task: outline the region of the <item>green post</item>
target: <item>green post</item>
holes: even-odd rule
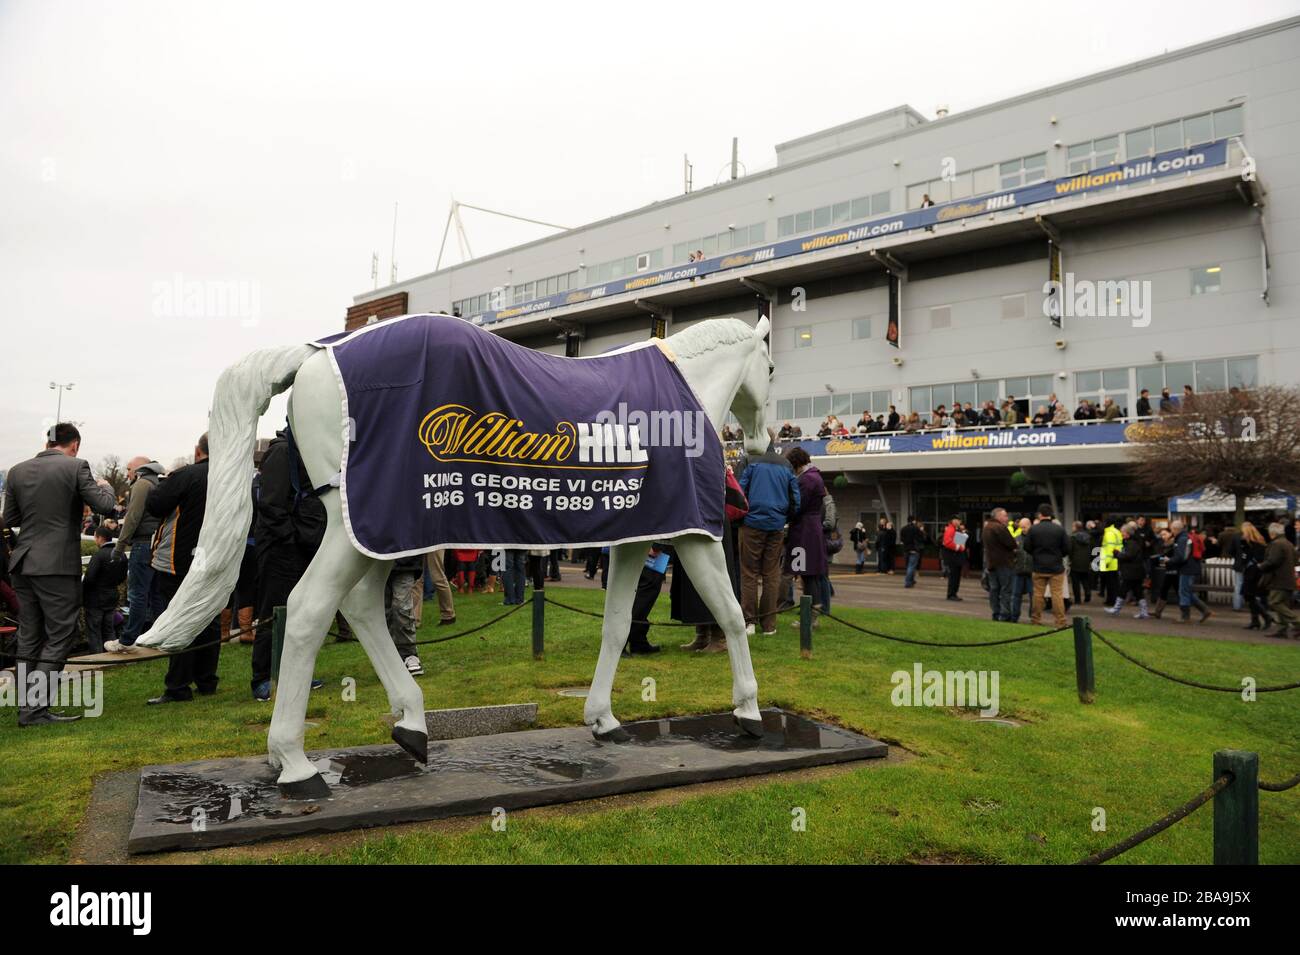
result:
[[[532,622],[532,652],[534,660],[542,660],[544,651],[545,591],[535,589],[532,598],[533,607]]]
[[[805,594],[800,597],[800,654],[802,659],[810,659],[812,655],[812,596]]]
[[[1259,852],[1258,828],[1259,818],[1258,754],[1240,750],[1221,750],[1214,753],[1213,770],[1215,779],[1227,772],[1233,773],[1233,781],[1214,798],[1213,859],[1215,865],[1257,865]]]
[[[1073,620],[1076,678],[1079,698],[1082,703],[1093,703],[1095,696],[1095,681],[1090,618],[1086,616],[1075,616]]]
[[[278,680],[287,616],[287,608],[283,606],[275,606],[273,610],[272,645],[272,678]]]

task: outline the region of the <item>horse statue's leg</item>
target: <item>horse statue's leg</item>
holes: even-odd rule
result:
[[[757,701],[757,684],[753,671],[741,607],[736,599],[727,570],[721,543],[700,535],[689,535],[676,538],[674,542],[676,553],[696,590],[725,634],[733,679],[733,712],[741,728],[749,735],[759,737],[763,735],[761,714]]]
[[[631,610],[636,588],[648,549],[648,543],[638,542],[611,547],[602,632],[602,644],[595,672],[584,709],[584,722],[592,728],[593,735],[601,741],[626,742],[631,738],[612,714],[611,700],[612,686],[623,648],[628,638],[631,624]]]
[[[281,770],[278,781],[282,795],[292,798],[321,798],[329,794],[328,786],[307,757],[304,750],[304,725],[316,657],[337,608],[369,568],[373,561],[355,549],[348,540],[342,525],[338,493],[330,493],[322,498],[329,516],[327,527],[321,544],[303,576],[289,597],[285,630],[274,708],[268,738],[270,763]]]
[[[385,588],[392,561],[375,561],[344,599],[340,609],[361,644],[387,693],[392,713],[399,717],[391,736],[404,750],[421,763],[427,763],[427,728],[422,690],[403,663],[387,627],[384,610]]]

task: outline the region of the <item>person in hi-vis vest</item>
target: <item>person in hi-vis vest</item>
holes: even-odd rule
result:
[[[1118,555],[1123,548],[1124,538],[1119,528],[1120,518],[1113,518],[1103,532],[1100,554],[1100,570],[1106,603],[1112,606],[1118,597],[1119,576]]]

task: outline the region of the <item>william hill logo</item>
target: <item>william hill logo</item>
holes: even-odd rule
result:
[[[891,438],[868,438],[862,440],[832,439],[828,440],[825,450],[827,454],[843,454],[858,453],[887,452],[891,450]]]
[[[644,468],[649,459],[636,427],[620,424],[557,422],[552,432],[527,431],[523,421],[498,411],[481,413],[460,404],[445,404],[429,412],[420,423],[417,436],[430,455],[439,462],[490,463],[563,469],[616,468]]]

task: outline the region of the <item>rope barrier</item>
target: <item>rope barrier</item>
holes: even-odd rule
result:
[[[114,667],[152,662],[178,656],[219,645],[246,633],[256,633],[257,626],[239,628],[231,631],[227,636],[201,644],[193,645],[174,651],[161,651],[155,655],[140,657],[126,657],[122,659],[97,661],[85,665],[97,667]],[[70,663],[76,663],[75,659],[62,660],[39,657],[20,656],[16,654],[2,654],[13,659],[15,663],[20,662],[38,665],[44,663],[57,664],[62,667]],[[326,635],[338,636],[337,631],[331,630]]]
[[[822,611],[814,607],[813,612],[817,615],[834,621],[857,631],[884,639],[904,643],[925,646],[958,648],[965,647],[985,647],[1017,643],[1052,635],[1058,633],[1071,631],[1071,627],[1062,627],[1026,635],[991,641],[971,642],[938,642],[918,640],[887,634],[857,625],[840,617]]]
[[[513,606],[508,610],[494,618],[479,625],[456,633],[424,641],[416,641],[411,645],[420,646],[442,643],[472,634],[492,626],[517,612],[528,604],[522,603]]]
[[[1074,865],[1099,865],[1137,846],[1182,820],[1213,798],[1233,781],[1234,777],[1232,773],[1224,773],[1217,778],[1212,785],[1191,800],[1167,814],[1159,820],[1111,847],[1078,861]]]
[[[1243,687],[1221,686],[1203,683],[1176,676],[1157,669],[1137,659],[1120,648],[1099,631],[1091,630],[1092,634],[1123,658],[1146,671],[1163,678],[1183,685],[1217,692],[1240,693]],[[1300,682],[1273,686],[1255,686],[1255,692],[1273,692],[1300,689]]]
[[[1273,783],[1260,780],[1257,785],[1260,790],[1272,792],[1280,792],[1285,791],[1300,785],[1300,772],[1285,781]]]
[[[634,620],[630,623],[654,627],[666,627],[673,628],[694,627],[702,625],[716,625],[716,621],[712,620],[695,622]],[[604,614],[587,610],[561,602],[546,595],[545,602],[581,615],[604,620]],[[797,603],[775,612],[778,616],[798,609]]]

